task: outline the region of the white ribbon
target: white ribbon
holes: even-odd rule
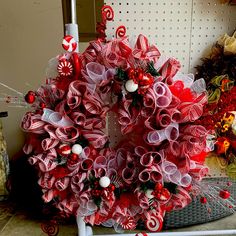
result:
[[[67,117],[63,117],[59,112],[54,112],[54,111],[47,108],[44,108],[44,112],[41,118],[41,120],[42,120],[51,124],[57,127],[68,127],[73,126],[73,122]]]

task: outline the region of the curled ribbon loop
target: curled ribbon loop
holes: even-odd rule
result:
[[[150,46],[148,42],[148,39],[143,35],[139,35],[136,43],[135,48],[133,51],[133,54],[134,58],[139,59],[150,61],[153,61],[154,63],[158,60],[160,56],[160,52],[159,51],[156,47],[157,46],[152,45]]]
[[[165,63],[163,66],[162,64],[162,66],[159,71],[158,71],[167,82],[167,83],[171,84],[172,83],[172,79],[180,69],[181,65],[180,66],[180,62],[173,58],[169,58]]]
[[[116,29],[116,38],[122,37],[121,38],[125,36],[126,34],[126,27],[122,25],[120,26]]]
[[[113,7],[107,6],[109,5],[104,5],[102,8],[102,15],[103,21],[107,21],[105,20],[112,21],[114,18],[114,12],[112,8]]]
[[[62,179],[60,179],[55,182],[55,187],[60,191],[62,191],[66,189],[69,185],[70,180],[69,177],[65,177]]]
[[[91,169],[93,164],[93,160],[91,159],[87,159],[83,160],[81,164],[81,168],[83,171],[87,171]]]
[[[42,141],[41,145],[44,151],[46,151],[52,148],[53,148],[58,145],[59,141],[60,140],[55,139],[47,138],[43,140]]]
[[[41,115],[32,113],[33,112],[27,112],[23,118],[22,123],[22,128],[25,132],[29,132],[39,134],[45,133],[45,130],[42,128],[45,126],[45,122],[41,120]]]
[[[153,87],[154,92],[156,96],[156,102],[158,107],[165,107],[169,106],[172,100],[172,94],[170,90],[167,85],[162,82],[156,82]]]
[[[56,129],[55,133],[60,140],[66,142],[75,141],[79,136],[79,130],[77,128],[73,127],[63,128],[60,127]]]
[[[134,180],[135,175],[135,171],[134,170],[129,168],[125,168],[122,172],[122,177],[124,181],[128,184],[131,184]]]
[[[162,178],[162,173],[160,168],[158,167],[160,166],[151,166],[147,168],[140,172],[139,176],[139,180],[142,182],[146,182],[150,180],[154,181],[155,182],[159,182]]]
[[[57,127],[68,127],[73,125],[73,122],[68,118],[70,117],[63,117],[59,112],[55,112],[49,109],[45,108],[44,111],[44,112],[41,118],[42,120],[51,124]]]
[[[92,81],[97,84],[103,80],[104,78],[105,71],[105,67],[102,65],[98,63],[92,62],[91,62],[86,65],[86,69],[89,76]]]
[[[172,123],[164,129],[160,130],[158,130],[150,131],[147,135],[147,140],[149,144],[154,145],[160,145],[162,141],[166,140],[167,139],[169,141],[175,141],[179,136],[179,127],[178,123]]]
[[[142,166],[148,167],[154,165],[155,163],[155,165],[160,163],[162,159],[162,155],[160,153],[156,152],[149,152],[145,153],[145,154],[141,156],[140,162]]]

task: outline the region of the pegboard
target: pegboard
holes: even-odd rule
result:
[[[107,32],[108,38],[113,38],[117,27],[121,25],[125,25],[127,29],[127,35],[134,37],[141,33],[147,36],[151,42],[156,44],[161,52],[168,56],[175,57],[181,62],[182,68],[182,72],[186,73],[194,71],[194,67],[199,63],[199,59],[205,55],[212,45],[222,34],[227,33],[231,34],[234,30],[236,26],[236,6],[222,5],[219,0],[145,0],[105,0],[106,4],[111,5],[113,8],[115,15],[114,21],[107,24]]]
[[[106,4],[112,6],[115,14],[114,21],[108,22],[107,29],[107,35],[109,39],[115,37],[115,33],[118,26],[125,25],[127,30],[127,35],[131,36],[131,42],[141,33],[145,35],[149,38],[150,42],[156,44],[160,51],[167,56],[176,58],[181,62],[183,74],[193,72],[196,65],[200,64],[200,58],[205,57],[218,38],[225,33],[232,34],[236,26],[236,6],[222,5],[219,0],[106,0]],[[110,140],[112,146],[116,146],[122,138],[126,138],[120,133],[120,128],[117,121],[117,117],[113,114],[109,114],[108,119],[108,127]],[[211,176],[225,176],[225,172],[223,166],[216,163],[218,159],[211,158],[209,165],[211,168]]]

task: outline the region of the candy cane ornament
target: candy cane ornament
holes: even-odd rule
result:
[[[75,37],[70,36],[72,35],[67,35],[65,36],[64,36],[62,44],[62,46],[66,51],[71,52],[75,51],[77,47],[77,44],[74,38]]]

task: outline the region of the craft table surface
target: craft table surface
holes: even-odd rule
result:
[[[45,236],[40,227],[42,221],[34,220],[27,216],[22,212],[13,210],[8,203],[0,202],[0,236]],[[209,223],[193,226],[179,229],[171,230],[174,231],[194,231],[199,230],[236,229],[236,214],[220,220]],[[77,229],[75,224],[60,225],[60,230],[58,236],[77,236]],[[114,233],[114,230],[100,227],[94,227],[93,229],[95,235]]]

